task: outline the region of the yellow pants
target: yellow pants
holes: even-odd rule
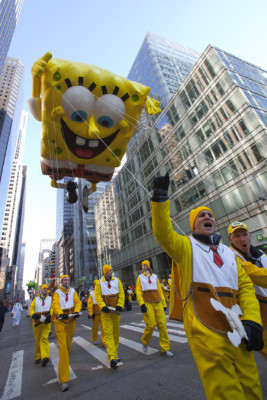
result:
[[[169,303],[170,292],[168,291],[164,291],[164,295],[166,303]]]
[[[166,326],[166,319],[164,309],[161,301],[157,303],[145,303],[147,308],[147,312],[143,314],[144,321],[146,325],[142,339],[143,344],[146,345],[150,342],[154,330],[157,325],[159,332],[159,337],[161,352],[164,352],[170,349],[170,343],[168,334]]]
[[[94,319],[92,319],[92,340],[93,342],[97,342],[98,334],[98,330],[99,324],[100,322],[101,333],[101,338],[103,347],[105,344],[104,335],[104,331],[102,322],[101,318],[101,314],[96,314]]]
[[[129,298],[130,303],[132,303],[132,295],[128,295],[128,300]]]
[[[58,321],[54,323],[55,328],[55,332],[57,337],[59,352],[58,374],[60,383],[64,383],[69,381],[69,357],[71,348],[72,340],[76,325],[74,320],[66,324]]]
[[[238,348],[234,347],[228,339],[227,335],[218,333],[204,326],[197,318],[194,313],[191,302],[191,306],[187,305],[187,311],[184,316],[184,325],[189,344],[198,369],[205,392],[207,400],[227,400],[231,399],[240,400],[262,400],[262,392],[257,367],[254,359],[253,352],[247,352],[244,341],[241,343]]]
[[[49,358],[49,343],[48,339],[49,333],[51,329],[51,323],[48,324],[42,323],[36,327],[35,326],[36,321],[34,319],[33,321],[33,333],[35,340],[35,360],[43,359],[45,358]]]
[[[260,352],[265,359],[267,359],[267,329],[264,329],[263,332],[264,347],[262,351]]]
[[[102,313],[101,317],[103,326],[105,343],[109,360],[110,361],[114,359],[116,360],[117,358],[119,342],[120,324],[120,315],[115,314],[115,313],[110,312],[108,313]]]

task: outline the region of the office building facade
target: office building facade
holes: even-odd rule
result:
[[[267,84],[266,72],[260,68],[212,46],[208,46],[159,117],[163,122],[157,121],[150,131],[142,137],[138,146],[105,194],[111,198],[107,206],[102,197],[96,207],[96,218],[101,222],[97,230],[98,256],[102,263],[109,262],[121,279],[133,284],[139,272],[142,260],[149,259],[155,272],[162,278],[166,278],[171,270],[171,261],[156,242],[153,235],[150,200],[152,182],[155,176],[170,172],[171,182],[169,190],[171,215],[174,228],[180,234],[190,234],[189,215],[190,210],[204,204],[214,211],[217,223],[217,230],[222,235],[224,243],[228,244],[227,229],[229,223],[238,220],[245,222],[252,233],[252,243],[260,248],[265,249],[267,244],[266,236],[267,220],[266,216],[267,158]],[[105,232],[107,219],[112,227],[112,246],[101,233]]]
[[[23,0],[1,0],[0,5],[0,76],[4,66],[11,42],[20,14],[23,3]]]
[[[22,109],[23,97],[23,66],[19,60],[7,57],[0,79],[0,190],[1,194],[0,199],[0,230],[2,233],[3,222],[10,179],[13,161],[14,159],[19,131],[19,127]]]

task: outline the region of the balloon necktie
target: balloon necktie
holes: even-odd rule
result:
[[[222,267],[223,263],[223,261],[217,251],[217,248],[213,246],[210,247],[213,252],[214,259],[214,263],[220,268]]]

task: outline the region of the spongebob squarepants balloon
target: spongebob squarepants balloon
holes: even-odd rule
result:
[[[49,175],[53,182],[52,186],[58,187],[56,182],[66,177],[81,177],[94,184],[111,179],[115,168],[119,166],[142,110],[144,106],[148,114],[156,114],[160,111],[158,101],[148,97],[150,88],[116,75],[108,71],[98,67],[82,63],[58,59],[53,59],[51,53],[46,53],[43,57],[35,62],[32,68],[33,82],[33,96],[28,102],[30,110],[35,118],[42,123],[41,154],[41,167],[43,175]]]

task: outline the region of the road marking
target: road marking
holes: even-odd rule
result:
[[[92,328],[83,324],[81,324],[81,326],[89,330],[92,330]]]
[[[10,400],[21,395],[22,376],[23,364],[23,360],[24,350],[20,350],[13,353],[10,367],[8,376],[3,395],[0,400]]]
[[[143,333],[144,331],[143,329],[135,326],[127,325],[122,325],[121,328],[123,328],[138,332]],[[176,342],[182,343],[186,343],[188,339],[180,337],[171,335],[169,335],[169,339]],[[155,332],[154,330],[153,335],[153,336],[158,337],[159,337],[159,332]]]
[[[124,338],[120,336],[119,341],[119,343],[124,345],[137,351],[142,353],[146,355],[149,355],[153,354],[158,352],[160,350],[153,349],[155,348],[148,347],[148,351],[147,354],[143,352],[143,344],[141,344],[137,342]]]
[[[104,351],[100,349],[94,345],[87,341],[81,337],[77,336],[78,337],[74,337],[73,341],[76,343],[93,356],[93,357],[99,361],[108,368],[110,368],[110,364],[108,359],[106,351]]]
[[[55,378],[47,382],[47,384],[49,384],[60,381],[59,380],[58,377],[58,370],[59,354],[58,349],[55,343],[49,343],[49,347],[50,353],[49,351],[49,356],[54,368],[57,378]],[[69,367],[69,372],[70,380],[73,380],[77,378],[70,365]]]
[[[184,331],[185,330],[173,329],[167,329],[168,331],[168,333],[175,333],[179,335],[186,335]],[[166,324],[167,328],[170,326],[178,328],[184,328],[181,326],[176,325],[178,324],[168,323]],[[138,323],[133,323],[135,322],[129,324],[137,326],[145,327],[146,324],[144,322]],[[157,330],[158,330],[156,326],[155,328]]]

